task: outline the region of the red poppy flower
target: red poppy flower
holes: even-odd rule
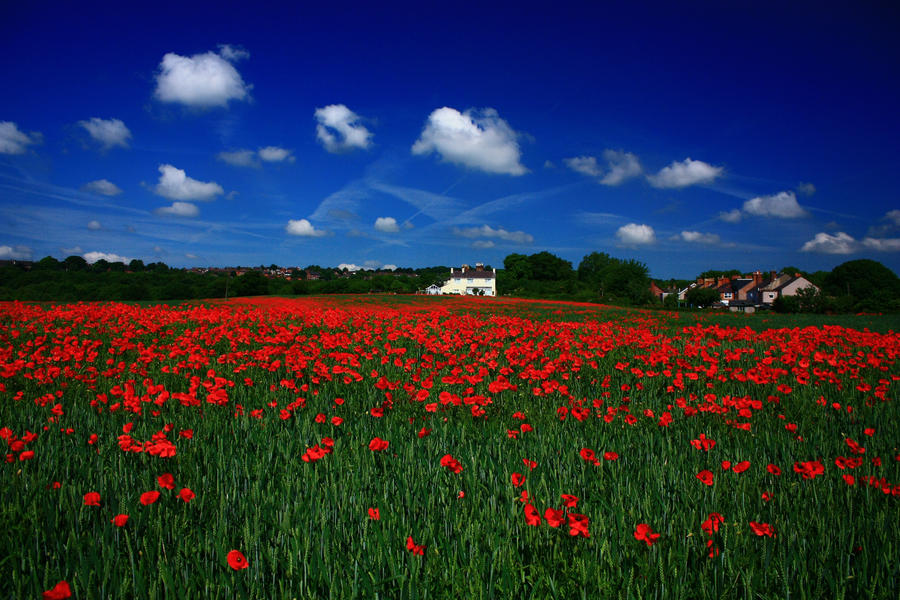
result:
[[[371,451],[382,451],[388,448],[389,442],[380,438],[376,436],[370,442],[368,446]]]
[[[22,461],[27,461],[33,459],[34,455],[34,451],[28,450],[22,452],[19,456],[19,460]]]
[[[430,434],[432,430],[427,428],[423,426],[422,429],[417,432],[417,435],[420,439],[425,437]]]
[[[445,454],[440,460],[440,465],[446,468],[456,474],[460,473],[463,469],[462,465],[450,454]]]
[[[714,481],[714,477],[712,472],[708,470],[701,470],[696,476],[701,482],[708,486],[712,486]]]
[[[84,495],[84,506],[100,506],[100,502],[101,498],[100,494],[96,492],[89,492]]]
[[[424,551],[427,546],[415,544],[412,536],[408,536],[406,543],[407,550],[411,552],[415,555],[424,555]]]
[[[634,534],[635,539],[641,541],[645,541],[648,547],[653,545],[661,535],[658,533],[654,533],[649,525],[644,523],[642,523],[637,525]]]
[[[604,451],[604,459],[608,461],[614,461],[618,459],[619,455],[615,452],[610,451],[606,451],[605,453]]]
[[[127,522],[130,516],[126,514],[119,514],[112,518],[111,521],[116,527],[123,527]]]
[[[541,519],[540,515],[533,505],[529,503],[524,506],[524,510],[527,525],[536,526],[540,525]]]
[[[63,600],[71,597],[71,590],[69,584],[65,581],[60,581],[51,590],[43,591],[43,600]]]
[[[537,463],[536,462],[526,458],[527,459],[523,459],[523,464],[531,470],[535,469],[537,465]]]
[[[193,499],[195,498],[195,493],[187,487],[181,489],[178,495],[185,503],[189,503]]]
[[[576,507],[577,501],[578,503],[579,498],[573,495],[567,494],[560,494],[564,504],[567,508],[572,508]]]
[[[544,517],[549,525],[552,527],[558,527],[563,523],[564,519],[564,510],[556,510],[552,508],[547,508],[544,513]]]
[[[745,471],[750,467],[751,463],[748,461],[740,461],[733,466],[732,469],[735,473],[741,473]]]
[[[591,537],[588,531],[589,518],[585,515],[574,513],[569,513],[567,517],[570,530],[569,532],[571,536],[581,536],[587,538]]]
[[[768,472],[776,476],[780,476],[781,474],[781,469],[777,466],[771,463],[766,466]]]
[[[140,502],[145,505],[149,505],[155,503],[158,499],[161,494],[157,491],[150,491],[143,493],[140,497]]]
[[[249,567],[246,557],[238,550],[230,550],[227,555],[227,561],[229,566],[234,570],[241,570]]]
[[[169,473],[164,473],[158,477],[158,482],[160,487],[171,490],[175,489],[174,488],[174,477]]]
[[[594,451],[590,449],[586,448],[582,448],[580,451],[581,458],[587,462],[592,462],[596,463],[597,459]]]
[[[708,517],[701,525],[701,527],[706,534],[712,536],[714,532],[717,532],[721,523],[724,523],[724,517],[718,513],[710,513]]]
[[[762,536],[775,537],[775,532],[771,525],[766,523],[759,523],[751,521],[749,523],[750,527],[757,536]]]
[[[714,546],[714,542],[711,539],[707,541],[707,547],[709,549],[708,558],[714,558],[720,554],[720,550],[718,546]]]
[[[769,491],[764,491],[762,495],[762,499],[767,502],[768,502],[772,499],[772,495]]]
[[[511,481],[514,487],[518,487],[524,484],[526,477],[519,473],[513,473],[511,476]]]
[[[847,485],[853,486],[855,483],[855,478],[853,475],[845,474],[842,477]]]
[[[380,520],[380,512],[378,508],[368,508],[368,515],[371,520]]]

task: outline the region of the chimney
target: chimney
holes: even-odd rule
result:
[[[802,277],[802,274],[800,273],[795,273],[794,276],[798,278]]]
[[[756,285],[760,284],[762,280],[762,275],[761,271],[758,270],[753,272],[753,279]]]
[[[775,280],[777,276],[776,271],[770,271],[770,276],[771,280]]]
[[[724,285],[729,282],[731,280],[725,277],[721,277],[717,279],[716,287],[718,287]]]
[[[739,279],[742,276],[738,275],[732,275],[731,277],[731,281],[735,281]]]

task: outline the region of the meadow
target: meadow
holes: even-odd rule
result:
[[[51,598],[896,598],[900,596],[900,422],[894,384],[899,380],[900,336],[892,316],[801,317],[636,311],[586,304],[462,298],[335,296],[323,298],[262,298],[174,305],[0,303],[0,432],[6,461],[0,467],[0,598]]]

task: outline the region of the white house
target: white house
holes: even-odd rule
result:
[[[487,270],[482,263],[476,263],[474,268],[464,264],[460,269],[451,268],[450,279],[446,281],[440,290],[441,294],[476,295],[491,296],[497,296],[496,283],[496,269]]]

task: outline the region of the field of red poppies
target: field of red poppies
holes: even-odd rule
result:
[[[0,305],[0,433],[6,461],[0,467],[0,596],[20,598],[375,598],[533,598],[676,597],[817,598],[900,597],[900,418],[896,403],[900,334],[832,325],[748,327],[746,320],[495,299],[334,297],[298,299],[261,298],[206,305]]]

